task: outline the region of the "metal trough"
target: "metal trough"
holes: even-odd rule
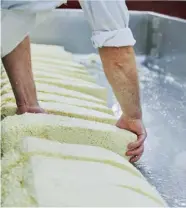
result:
[[[144,118],[145,123],[148,133],[145,152],[143,158],[137,165],[137,167],[149,181],[153,185],[157,188],[169,205],[175,207],[186,207],[186,21],[180,19],[149,12],[140,12],[132,11],[131,14],[130,26],[137,41],[135,46],[136,54],[136,58],[139,70]],[[91,32],[87,22],[81,10],[57,10],[52,13],[47,22],[44,23],[38,28],[34,32],[31,36],[32,41],[36,43],[52,44],[63,45],[67,51],[77,54],[85,54],[96,53],[90,40]],[[97,74],[98,82],[102,85],[108,86],[104,76],[101,70]],[[114,102],[111,89],[110,93],[108,105],[112,106]],[[101,68],[101,64],[97,62],[97,66]]]

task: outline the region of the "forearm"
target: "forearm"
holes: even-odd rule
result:
[[[130,119],[141,119],[142,115],[140,103],[139,89],[138,76],[136,68],[135,58],[135,54],[133,48],[131,47],[104,47],[99,49],[100,54],[102,61],[105,74],[108,80],[111,85],[117,99],[125,116],[129,118]]]
[[[30,43],[30,42],[28,37],[26,37],[11,53],[2,58],[3,63],[10,81],[16,99],[16,103],[18,107],[24,106],[28,106],[33,107],[38,105],[37,102],[36,91],[34,82],[33,77],[31,65]]]

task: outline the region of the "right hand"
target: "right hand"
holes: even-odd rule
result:
[[[126,153],[127,156],[131,156],[130,161],[132,163],[138,161],[141,157],[144,151],[144,142],[147,136],[147,134],[143,123],[141,119],[131,119],[127,118],[122,115],[118,121],[117,121],[116,125],[118,128],[125,129],[134,133],[137,135],[137,141],[134,142],[129,144],[128,146],[128,150]]]
[[[45,110],[40,107],[39,105],[33,106],[29,106],[21,105],[23,106],[18,106],[17,109],[16,114],[21,115],[19,114],[30,113],[42,113],[46,114]]]

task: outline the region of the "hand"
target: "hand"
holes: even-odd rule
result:
[[[125,129],[134,133],[137,135],[137,141],[129,144],[128,146],[128,150],[126,153],[127,156],[131,156],[130,161],[132,163],[138,161],[142,155],[144,151],[144,142],[147,136],[147,134],[143,123],[141,119],[132,119],[126,118],[122,115],[118,121],[117,121],[116,125],[118,128]]]
[[[19,115],[21,114],[28,113],[42,113],[46,114],[45,110],[43,109],[38,105],[34,106],[29,106],[31,107],[27,106],[25,106],[21,105],[23,106],[18,106],[17,109],[16,113]]]

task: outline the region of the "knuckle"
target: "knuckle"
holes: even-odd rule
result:
[[[143,145],[141,146],[135,151],[135,155],[139,156],[142,155],[143,151],[144,153],[144,146]]]

